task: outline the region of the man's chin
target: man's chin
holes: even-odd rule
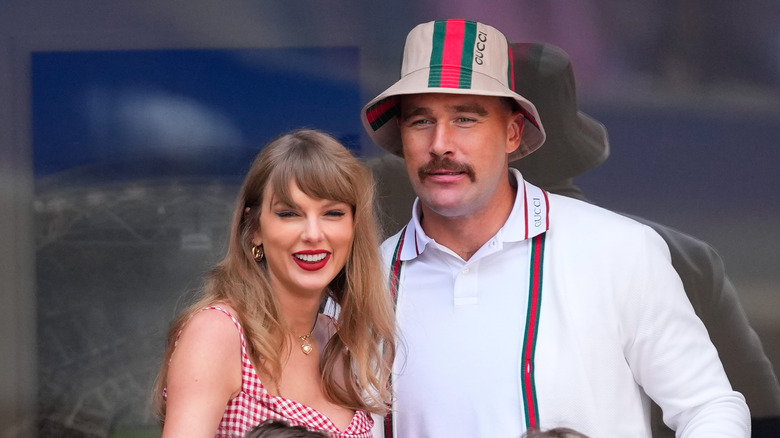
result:
[[[453,218],[463,217],[468,215],[468,209],[461,202],[445,202],[441,200],[431,200],[427,201],[421,197],[421,202],[423,205],[423,213],[433,214],[441,217],[455,219]]]

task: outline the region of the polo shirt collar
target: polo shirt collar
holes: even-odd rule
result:
[[[498,237],[505,242],[519,241],[532,238],[547,231],[549,227],[549,204],[547,192],[523,179],[521,174],[517,169],[509,168],[510,173],[518,183],[517,194],[514,205],[509,217],[504,225],[497,233]]]
[[[510,167],[509,171],[518,183],[518,188],[514,204],[507,221],[497,233],[496,237],[504,242],[514,242],[532,238],[549,230],[549,205],[546,191],[527,182],[523,179],[521,173],[516,169]],[[428,244],[432,244],[433,240],[424,231],[420,223],[421,210],[420,199],[416,198],[412,211],[412,218],[404,230],[403,245],[400,249],[400,260],[405,261],[413,259],[422,253]]]
[[[404,235],[401,241],[403,246],[400,249],[400,260],[407,261],[416,258],[424,249],[427,245],[433,241],[424,231],[420,224],[421,208],[419,197],[415,199],[412,210],[412,218],[408,224],[404,229]]]

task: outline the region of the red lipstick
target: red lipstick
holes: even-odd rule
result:
[[[293,254],[293,260],[303,269],[309,271],[315,271],[321,269],[326,266],[330,258],[331,254],[330,252],[322,250],[305,250]]]

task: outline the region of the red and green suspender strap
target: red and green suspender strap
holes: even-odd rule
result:
[[[538,406],[535,385],[534,372],[535,350],[538,336],[539,318],[542,296],[543,265],[546,233],[542,233],[532,238],[531,247],[528,302],[528,306],[522,351],[522,369],[521,384],[523,395],[526,429],[538,429],[539,421]],[[397,304],[400,277],[403,264],[400,258],[406,234],[406,226],[402,231],[394,252],[391,264],[390,285],[394,306]],[[384,438],[394,438],[393,412],[391,408],[384,420]]]
[[[390,268],[391,268],[389,283],[393,301],[394,309],[397,308],[397,304],[400,276],[403,265],[400,257],[403,247],[406,235],[407,227],[405,226],[402,231],[393,254]],[[394,438],[393,420],[392,403],[390,409],[384,419],[384,438]],[[389,383],[392,387],[392,372],[391,374]]]
[[[522,385],[526,425],[527,430],[537,429],[539,424],[539,417],[534,375],[535,361],[535,352],[538,336],[539,318],[542,296],[543,264],[546,232],[535,236],[532,240],[529,281],[528,306],[523,344],[523,356]]]

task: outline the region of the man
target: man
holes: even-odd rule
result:
[[[726,275],[722,259],[707,243],[665,226],[637,217],[633,218],[656,229],[669,246],[673,266],[681,278],[686,293],[697,315],[702,319],[717,350],[733,388],[744,395],[752,416],[752,434],[754,438],[780,436],[780,386],[759,338],[749,323],[733,285]],[[606,128],[595,119],[578,110],[573,69],[568,55],[560,48],[547,44],[512,43],[516,91],[534,103],[546,127],[547,136],[543,148],[523,159],[509,163],[520,170],[524,179],[548,191],[586,201],[586,196],[574,182],[573,178],[602,164],[609,156],[609,143]],[[368,161],[377,179],[380,211],[386,229],[394,233],[408,221],[414,195],[401,158],[388,154]],[[664,425],[657,406],[653,404],[651,425],[654,437],[671,437],[675,434]]]
[[[636,222],[582,202],[547,193],[524,181],[518,171],[509,170],[508,162],[528,155],[540,146],[546,136],[534,105],[512,90],[511,52],[504,36],[491,26],[460,20],[425,23],[409,32],[400,80],[363,108],[364,126],[376,144],[404,158],[412,187],[418,196],[408,227],[386,241],[382,249],[390,264],[400,332],[407,351],[396,363],[394,416],[390,425],[399,437],[518,436],[526,430],[568,426],[591,436],[650,436],[648,395],[663,408],[666,422],[685,436],[749,436],[749,413],[741,395],[732,390],[701,321],[695,315],[669,260],[669,250],[657,233]]]

